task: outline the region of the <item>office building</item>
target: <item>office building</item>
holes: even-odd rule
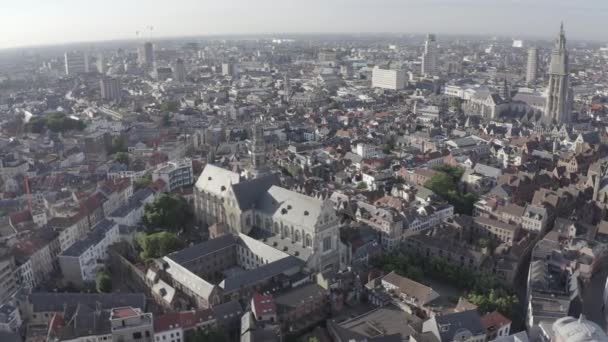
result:
[[[140,67],[144,67],[149,68],[153,66],[154,62],[154,48],[152,43],[151,42],[147,42],[138,48],[138,63]]]
[[[223,63],[222,66],[222,75],[226,76],[237,77],[238,75],[238,66],[232,63]]]
[[[15,292],[18,288],[16,273],[16,266],[14,256],[11,255],[7,249],[0,249],[0,303],[2,303],[9,299]]]
[[[97,70],[100,74],[105,74],[107,70],[106,71],[106,66],[104,57],[103,53],[99,53],[97,56],[96,64]]]
[[[121,84],[120,80],[116,78],[105,77],[100,80],[101,95],[102,99],[110,101],[115,101],[120,100],[121,96]]]
[[[166,191],[171,192],[185,186],[189,186],[194,183],[192,163],[192,159],[183,159],[185,160],[172,161],[162,164],[153,171],[152,176],[153,181],[155,182],[160,179],[164,181],[166,185]]]
[[[404,88],[405,84],[406,76],[405,71],[399,70],[383,69],[377,66],[372,70],[372,87],[377,88],[389,89],[394,90],[399,90]]]
[[[424,51],[422,61],[422,72],[421,72],[423,76],[433,76],[437,75],[437,47],[436,38],[434,34],[428,34],[425,43]]]
[[[178,58],[175,63],[173,71],[174,72],[174,76],[173,77],[175,81],[182,83],[186,81],[186,78],[187,74],[184,61],[180,58]]]
[[[527,67],[526,74],[526,82],[527,84],[531,84],[535,82],[537,78],[538,66],[538,48],[534,47],[531,47],[528,51]]]
[[[86,72],[87,67],[86,56],[83,52],[66,52],[64,56],[65,66],[65,71],[66,75],[70,76],[74,76]]]
[[[556,39],[554,48],[552,52],[551,61],[549,68],[549,84],[547,90],[547,96],[544,117],[545,122],[565,123],[570,121],[571,101],[571,95],[569,75],[569,69],[568,52],[566,48],[566,41],[565,32],[562,24],[558,38]]]

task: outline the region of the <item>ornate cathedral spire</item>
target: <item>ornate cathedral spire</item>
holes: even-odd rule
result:
[[[563,123],[570,121],[571,101],[571,95],[569,77],[568,52],[566,48],[566,40],[564,28],[562,23],[559,34],[555,42],[551,57],[551,62],[549,68],[549,84],[547,90],[547,96],[544,117],[544,121],[549,122]]]

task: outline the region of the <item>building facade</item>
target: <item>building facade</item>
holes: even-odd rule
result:
[[[549,68],[549,84],[547,90],[547,98],[544,116],[544,120],[548,122],[564,123],[570,121],[571,109],[571,92],[570,88],[568,52],[566,48],[566,41],[565,32],[562,24],[558,38],[556,40],[554,48],[552,52],[551,61]]]
[[[377,66],[372,70],[372,87],[393,90],[400,90],[405,87],[406,77],[405,71],[401,70],[397,70],[383,69]]]

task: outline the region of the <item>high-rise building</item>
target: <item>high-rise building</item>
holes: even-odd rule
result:
[[[77,75],[81,73],[85,73],[87,65],[86,60],[86,55],[82,52],[77,51],[75,52],[66,52],[64,55],[65,67],[65,71],[66,75],[72,76]]]
[[[97,56],[96,64],[97,68],[97,71],[101,74],[105,74],[106,72],[106,68],[105,61],[103,53],[99,53]]]
[[[372,87],[377,88],[389,89],[394,90],[399,90],[404,88],[405,84],[406,76],[405,71],[401,70],[383,69],[377,66],[372,70]]]
[[[238,74],[238,66],[232,63],[223,63],[222,66],[222,75],[227,76],[236,77]]]
[[[186,78],[187,74],[184,61],[180,58],[178,58],[175,63],[173,73],[174,71],[174,80],[182,83],[186,81]]]
[[[150,68],[153,66],[154,62],[154,48],[152,43],[151,42],[147,42],[138,48],[138,64],[142,67]]]
[[[100,80],[101,96],[105,100],[113,101],[120,100],[121,96],[121,85],[120,80],[116,78],[105,77]]]
[[[538,48],[534,47],[531,47],[528,51],[527,67],[526,74],[526,82],[527,84],[531,84],[535,82],[537,78],[538,66]]]
[[[422,68],[421,73],[425,76],[433,76],[437,75],[437,47],[436,38],[434,34],[428,34],[425,43],[424,51],[422,61]]]
[[[544,117],[544,121],[549,122],[563,123],[570,121],[571,101],[571,95],[569,77],[569,73],[568,52],[566,48],[566,38],[562,22],[559,35],[555,42],[554,48],[552,52],[551,61],[549,68],[549,84],[547,90],[547,96]]]

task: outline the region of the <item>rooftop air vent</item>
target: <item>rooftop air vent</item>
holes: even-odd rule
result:
[[[304,211],[304,215],[307,216],[309,215],[309,212],[308,211]]]

